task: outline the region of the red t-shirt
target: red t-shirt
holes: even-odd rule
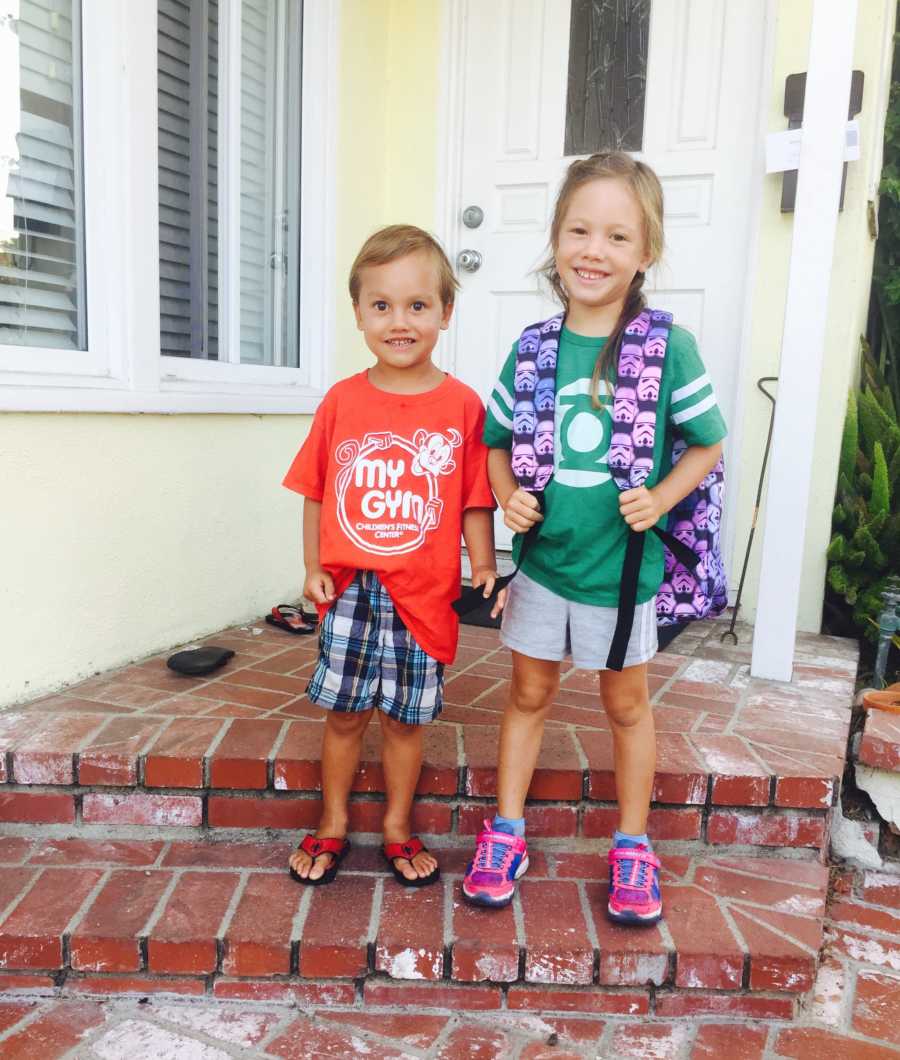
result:
[[[457,650],[458,620],[449,603],[459,595],[462,513],[469,508],[495,508],[487,473],[487,450],[482,441],[484,409],[476,392],[449,375],[432,391],[409,395],[384,392],[371,384],[365,371],[333,385],[316,412],[311,431],[284,478],[284,485],[322,504],[320,535],[320,564],[334,579],[336,596],[344,592],[358,569],[376,570],[406,626],[422,649],[439,661],[451,663]],[[329,605],[319,605],[320,618]]]

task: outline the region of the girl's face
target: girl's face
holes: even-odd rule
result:
[[[618,315],[634,276],[638,271],[645,272],[651,263],[645,242],[643,213],[637,199],[627,183],[618,178],[598,178],[582,186],[572,195],[563,219],[555,252],[556,266],[570,301],[570,311]]]

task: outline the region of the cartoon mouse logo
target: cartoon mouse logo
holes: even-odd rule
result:
[[[462,437],[456,430],[450,429],[446,437],[438,432],[429,434],[423,430],[417,430],[412,440],[417,451],[412,463],[412,472],[415,476],[449,474],[457,468],[452,456],[453,449],[461,445]]]

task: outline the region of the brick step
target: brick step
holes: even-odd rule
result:
[[[382,1004],[392,991],[429,988],[458,998],[453,1007],[489,1007],[503,993],[508,1008],[634,1013],[653,1011],[668,1016],[723,1012],[765,1018],[791,1018],[796,998],[811,988],[822,940],[828,873],[818,862],[765,857],[663,856],[666,920],[658,927],[624,930],[608,923],[605,911],[605,857],[597,852],[569,852],[532,842],[531,867],[512,906],[502,910],[474,910],[461,900],[461,878],[471,845],[435,847],[442,864],[442,881],[426,889],[403,888],[387,875],[377,847],[355,846],[334,884],[318,888],[299,886],[284,871],[291,844],[137,840],[44,839],[6,836],[0,840],[0,988],[65,986],[70,992],[170,991],[238,998],[346,1000],[361,988],[365,999]]]
[[[186,829],[198,836],[209,829],[294,829],[314,826],[318,817],[319,753],[323,712],[303,695],[316,653],[314,642],[263,627],[228,631],[208,639],[237,651],[227,668],[208,678],[183,678],[167,670],[161,655],[0,714],[0,822],[8,826],[155,827]],[[723,846],[826,849],[830,812],[843,768],[856,662],[855,648],[835,638],[799,638],[794,680],[787,685],[755,680],[748,676],[749,635],[743,630],[741,648],[720,645],[718,624],[704,624],[684,635],[649,665],[658,737],[658,769],[650,827],[655,840]],[[494,795],[498,722],[509,691],[510,657],[493,630],[463,629],[458,659],[447,671],[446,707],[440,720],[426,729],[426,754],[416,807],[416,827],[428,834],[474,834]],[[600,704],[596,673],[564,672],[530,793],[529,828],[532,836],[608,836],[615,822],[611,732]],[[352,813],[354,831],[379,830],[383,785],[377,724],[367,734]]]

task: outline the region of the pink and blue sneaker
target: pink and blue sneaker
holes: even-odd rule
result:
[[[625,924],[654,924],[661,918],[662,908],[659,878],[660,861],[656,855],[644,845],[636,846],[618,846],[609,850],[608,857],[610,875],[608,905],[608,915],[611,920]]]
[[[515,892],[516,882],[527,870],[529,863],[526,839],[492,829],[490,821],[485,820],[483,830],[478,834],[475,856],[468,866],[463,882],[463,895],[474,904],[493,907],[501,907],[509,904]]]

